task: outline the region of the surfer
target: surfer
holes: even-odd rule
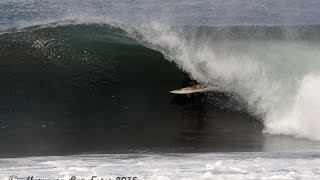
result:
[[[186,87],[179,89],[170,91],[170,93],[177,94],[188,94],[197,93],[206,92],[210,90],[210,86],[201,85],[195,80],[191,78],[188,80],[191,81],[192,85],[188,84],[190,85],[187,87]]]
[[[196,80],[192,79],[192,88],[194,89],[198,88],[196,87],[197,83]]]

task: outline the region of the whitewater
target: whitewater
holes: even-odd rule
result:
[[[91,179],[93,175],[98,179],[116,179],[116,177],[136,177],[139,179],[162,180],[177,179],[189,180],[194,179],[206,180],[213,179],[271,179],[275,180],[286,179],[315,179],[319,178],[319,159],[313,159],[319,155],[311,153],[301,156],[296,153],[282,155],[281,153],[275,154],[236,153],[224,154],[214,153],[216,154],[206,153],[208,154],[190,154],[186,155],[172,154],[163,155],[155,154],[133,154],[111,155],[81,155],[62,157],[57,156],[47,157],[33,157],[20,159],[3,159],[1,162],[10,166],[6,167],[1,165],[0,169],[2,173],[3,179],[7,180],[11,177],[25,178],[33,176],[34,179],[46,177],[47,179],[52,178],[69,179],[74,176],[78,179]],[[34,169],[42,169],[38,171],[34,171]],[[20,174],[16,174],[18,170]]]
[[[214,85],[217,90],[238,94],[244,100],[250,113],[259,117],[264,121],[266,133],[292,135],[299,137],[308,138],[314,140],[319,140],[320,136],[318,129],[320,100],[316,93],[320,89],[319,78],[319,42],[307,42],[296,40],[296,36],[300,34],[290,34],[287,41],[271,40],[235,41],[231,40],[221,41],[213,41],[208,37],[193,37],[198,32],[191,32],[187,39],[182,30],[180,34],[169,27],[153,23],[145,28],[139,29],[144,38],[147,43],[151,43],[166,55],[170,59],[176,63],[192,77],[200,82],[207,84]]]

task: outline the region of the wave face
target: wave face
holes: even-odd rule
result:
[[[114,94],[109,101],[113,102],[123,91],[134,91],[135,86],[158,91],[159,99],[163,99],[160,94],[173,87],[178,87],[176,81],[186,81],[184,75],[176,68],[175,64],[187,74],[200,82],[215,85],[215,90],[235,95],[244,102],[240,107],[264,122],[265,132],[276,134],[284,134],[316,140],[320,140],[320,134],[318,130],[319,118],[320,97],[317,93],[320,88],[320,62],[320,45],[319,30],[320,16],[317,6],[319,2],[313,1],[291,3],[288,7],[285,1],[264,1],[254,4],[247,1],[228,1],[228,3],[211,2],[195,3],[189,2],[180,7],[181,11],[175,10],[182,2],[176,1],[166,8],[165,3],[137,1],[128,7],[128,2],[114,3],[110,1],[93,1],[89,4],[83,1],[53,2],[48,3],[27,1],[21,4],[17,1],[1,1],[1,14],[5,17],[1,22],[1,54],[3,73],[1,77],[3,82],[11,78],[22,82],[8,87],[15,87],[15,93],[11,89],[2,88],[3,91],[23,96],[25,92],[16,87],[25,83],[41,83],[45,91],[34,90],[31,86],[28,90],[34,98],[40,93],[47,92],[49,96],[56,96],[49,93],[52,88],[72,87],[66,91],[58,97],[70,97],[71,92],[83,93],[99,95]],[[9,67],[24,73],[21,77],[14,76],[14,71],[4,71]],[[227,15],[219,11],[230,12],[244,4],[248,6]],[[97,87],[104,87],[105,84],[110,84],[109,88],[96,93]],[[10,12],[26,8],[20,15]],[[50,77],[50,71],[60,72],[54,77]],[[300,15],[296,18],[291,12],[299,11]],[[187,11],[193,4],[198,10]],[[88,96],[89,103],[98,100]],[[24,77],[30,77],[31,82],[24,82]],[[50,79],[50,87],[42,78]],[[166,58],[173,63],[161,61]],[[163,84],[159,87],[159,82],[172,82]],[[135,53],[144,57],[135,58]],[[24,103],[30,102],[26,96]],[[38,99],[41,103],[48,99]],[[119,62],[119,58],[127,59]],[[301,9],[301,3],[306,7]],[[116,112],[112,108],[109,112]],[[124,82],[120,86],[118,82]],[[125,109],[126,105],[120,105]]]
[[[104,24],[68,24],[64,23],[63,27],[56,24],[32,27],[20,30],[11,31],[0,35],[1,57],[0,83],[4,85],[0,89],[1,106],[0,133],[0,141],[8,145],[0,149],[0,156],[29,155],[43,155],[70,154],[88,152],[129,152],[142,150],[159,152],[168,151],[188,152],[227,151],[270,151],[270,138],[267,143],[263,137],[261,124],[240,109],[245,108],[223,93],[209,93],[207,98],[205,95],[187,96],[180,97],[170,94],[169,90],[189,85],[188,75],[179,69],[176,63],[167,61],[161,52],[144,47],[152,44],[143,45],[138,41],[129,37],[127,31]],[[237,107],[236,111],[232,110]]]
[[[111,102],[129,90],[144,93],[156,93],[161,99],[162,93],[173,87],[179,87],[176,82],[186,82],[184,75],[176,68],[175,63],[189,75],[200,82],[215,85],[215,91],[234,94],[243,101],[241,109],[245,109],[252,115],[264,121],[265,131],[274,134],[285,134],[317,140],[320,138],[317,128],[319,100],[316,92],[319,85],[319,75],[320,65],[318,61],[320,46],[319,38],[316,33],[320,28],[316,26],[286,27],[238,26],[234,27],[178,27],[166,26],[156,23],[137,26],[125,26],[118,24],[115,28],[108,25],[70,25],[47,27],[33,27],[20,32],[12,32],[1,35],[3,80],[12,78],[13,71],[20,71],[24,72],[13,80],[14,84],[4,91],[16,95],[22,93],[32,97],[34,102],[40,91],[49,93],[42,96],[52,96],[50,89],[58,88],[63,94],[55,95],[60,98],[75,96],[74,92],[79,92],[83,91],[101,97],[112,94],[111,98],[104,100]],[[19,92],[19,87],[15,87],[20,78],[21,84],[29,83],[29,89]],[[148,48],[160,51],[168,59],[175,64],[167,64],[160,53]],[[127,107],[124,103],[110,112]],[[48,104],[49,99],[41,99],[39,103]],[[37,83],[44,84],[37,90],[31,90],[35,87],[40,87]],[[12,70],[11,64],[15,64],[16,70]],[[55,77],[51,77],[50,71],[54,72]],[[30,97],[25,97],[24,101],[28,102]],[[28,76],[31,82],[25,82]],[[7,93],[2,93],[5,100]],[[88,101],[97,100],[94,98]]]

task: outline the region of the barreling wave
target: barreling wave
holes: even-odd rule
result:
[[[320,53],[320,39],[318,26],[294,26],[290,27],[274,26],[232,26],[228,27],[186,26],[171,26],[154,22],[130,25],[108,21],[98,21],[92,22],[88,19],[84,22],[74,22],[39,28],[24,29],[22,32],[8,31],[0,36],[1,42],[1,56],[8,59],[14,52],[24,53],[13,58],[33,56],[38,61],[48,63],[58,67],[63,67],[72,71],[72,84],[77,87],[83,86],[92,88],[107,83],[114,84],[120,80],[125,84],[132,84],[132,78],[126,78],[134,74],[141,80],[152,75],[153,80],[139,82],[146,83],[142,87],[150,87],[150,82],[154,82],[172,79],[183,80],[177,69],[171,64],[163,64],[163,54],[165,58],[174,63],[190,76],[200,82],[216,86],[214,90],[238,95],[245,103],[245,107],[250,114],[262,119],[265,126],[265,132],[276,134],[284,134],[316,140],[320,140],[320,133],[318,129],[319,121],[320,97],[317,93],[320,89],[320,65],[319,61]],[[134,59],[134,54],[145,54],[145,58]],[[132,63],[126,64],[118,59],[123,59]],[[141,72],[149,74],[139,74],[140,68],[145,69]],[[116,91],[124,87],[112,89],[112,91]],[[164,87],[171,87],[169,83]]]
[[[293,135],[297,137],[303,137],[319,141],[320,135],[318,130],[319,119],[320,97],[316,94],[320,86],[319,78],[320,64],[318,60],[320,56],[320,43],[318,34],[319,30],[318,26],[278,27],[223,27],[205,28],[201,27],[175,28],[156,23],[152,23],[147,26],[138,27],[144,41],[152,44],[170,59],[176,63],[194,78],[203,83],[215,85],[217,90],[238,94],[244,100],[250,114],[257,116],[263,120],[266,133]],[[129,34],[136,35],[129,30]]]

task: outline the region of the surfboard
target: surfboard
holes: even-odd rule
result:
[[[170,91],[170,93],[177,94],[187,94],[198,93],[210,91],[211,87],[212,88],[211,86],[199,85],[194,85],[196,86],[191,86],[175,90]]]

